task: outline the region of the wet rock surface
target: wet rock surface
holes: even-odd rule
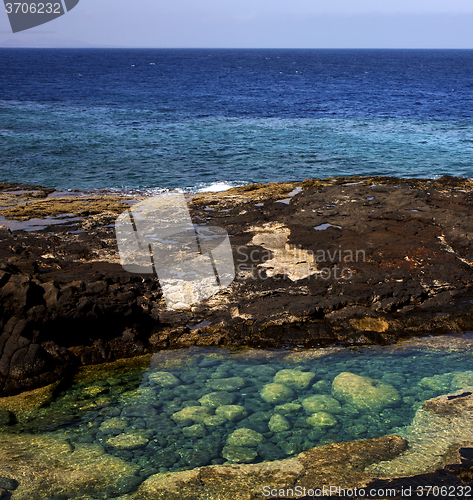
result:
[[[95,364],[168,348],[188,346],[241,346],[270,347],[384,343],[408,336],[459,332],[473,329],[472,281],[473,243],[473,181],[448,177],[435,180],[352,177],[291,183],[245,186],[214,194],[198,194],[188,204],[196,224],[210,224],[224,228],[230,236],[236,269],[236,280],[222,292],[184,311],[167,311],[157,277],[126,273],[119,263],[113,226],[116,216],[143,196],[100,193],[60,193],[36,186],[1,184],[0,223],[5,226],[0,231],[0,395],[7,395],[53,383],[81,365]]]

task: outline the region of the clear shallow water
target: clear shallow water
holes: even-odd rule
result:
[[[361,50],[31,50],[0,49],[2,68],[0,76],[0,181],[35,183],[65,189],[120,188],[136,189],[173,188],[200,190],[220,183],[220,189],[241,183],[278,181],[357,174],[432,177],[446,174],[473,177],[473,51]]]
[[[122,369],[88,368],[47,407],[42,409],[27,423],[10,427],[9,432],[49,433],[70,439],[71,443],[94,443],[103,446],[106,452],[138,465],[141,479],[158,472],[175,471],[231,461],[249,463],[286,458],[321,444],[376,437],[397,432],[410,423],[422,401],[473,385],[473,352],[450,352],[393,346],[384,348],[309,350],[301,352],[210,349],[196,348],[158,353],[141,369]],[[348,402],[332,390],[333,381],[343,371],[375,380],[379,388],[382,381],[398,394],[398,399],[380,404],[380,398],[372,400],[368,406],[361,407],[354,401]],[[314,396],[332,402],[325,406],[323,420],[331,419],[330,425],[321,426],[310,420],[314,413],[306,399]],[[281,377],[286,377],[284,384],[290,393],[279,401],[266,401],[264,387],[276,381],[281,382]],[[291,386],[286,369],[303,372],[310,382]],[[181,418],[185,412],[193,413],[192,419]],[[246,428],[243,438],[234,432]],[[274,428],[282,422],[287,429]]]

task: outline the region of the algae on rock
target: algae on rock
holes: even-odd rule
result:
[[[332,395],[337,399],[348,403],[358,409],[375,412],[380,410],[388,406],[396,405],[401,401],[401,397],[397,390],[391,385],[383,381],[361,376],[348,372],[341,372],[334,380],[332,384]]]

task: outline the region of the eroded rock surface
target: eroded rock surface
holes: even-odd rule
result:
[[[473,181],[466,179],[444,177],[436,180],[353,177],[267,185],[257,184],[231,189],[223,193],[194,195],[189,205],[194,222],[222,227],[230,235],[237,277],[224,291],[183,311],[167,311],[158,279],[151,275],[135,275],[125,272],[119,264],[113,224],[119,213],[144,197],[103,193],[59,193],[36,186],[0,184],[0,215],[3,226],[0,233],[0,396],[53,383],[79,365],[95,364],[167,348],[190,346],[277,346],[384,343],[408,336],[473,330],[472,278],[473,246]]]

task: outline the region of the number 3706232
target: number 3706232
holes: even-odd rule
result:
[[[61,3],[7,3],[5,5],[7,14],[16,14],[21,13],[25,14],[29,13],[34,14],[61,14]]]

